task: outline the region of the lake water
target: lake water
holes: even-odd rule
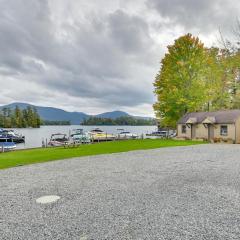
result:
[[[85,132],[87,132],[97,127],[108,133],[116,134],[120,132],[116,129],[123,129],[139,135],[149,133],[156,130],[158,128],[155,126],[86,126],[73,125],[69,126],[42,126],[39,128],[14,129],[16,132],[21,134],[25,136],[25,144],[17,144],[17,148],[19,149],[26,148],[32,148],[41,147],[43,139],[45,141],[50,139],[51,135],[52,134],[57,133],[61,133],[69,135],[70,132],[74,129],[82,128]]]

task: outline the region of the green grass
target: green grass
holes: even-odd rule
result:
[[[114,153],[121,152],[125,152],[135,150],[151,149],[164,147],[183,146],[199,144],[202,142],[187,141],[167,140],[162,140],[158,139],[154,140],[147,139],[145,140],[131,140],[123,141],[105,142],[97,144],[87,145],[82,145],[78,147],[74,148],[62,148],[64,147],[56,148],[44,148],[25,150],[21,150],[12,152],[2,153],[0,155],[0,169],[8,168],[18,166],[30,164],[50,161],[70,158],[94,155]]]

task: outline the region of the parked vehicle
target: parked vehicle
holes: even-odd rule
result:
[[[118,134],[118,138],[123,139],[134,139],[138,138],[138,135],[130,132],[128,131],[123,131]]]
[[[67,144],[68,140],[67,135],[65,134],[58,133],[56,134],[52,134],[49,142],[48,143],[49,146],[57,147],[59,146],[63,146]]]
[[[0,129],[0,142],[5,142],[6,137],[7,138],[11,139],[11,142],[18,143],[24,143],[25,141],[25,137],[20,134],[17,133],[12,130]]]
[[[96,129],[93,129],[88,133],[94,142],[95,141],[110,141],[115,139],[116,138],[115,135],[111,134],[109,134],[105,132],[98,128],[94,128]]]
[[[72,141],[76,141],[78,143],[89,143],[91,142],[91,138],[89,134],[88,133],[84,133],[83,129],[74,129],[72,134],[69,136],[74,140]]]

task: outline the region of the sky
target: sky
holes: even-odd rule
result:
[[[160,62],[166,52],[168,45],[173,44],[174,40],[182,35],[190,32],[201,39],[206,46],[217,45],[219,38],[219,28],[224,37],[232,38],[232,30],[240,12],[240,0],[234,0],[118,0],[0,0],[0,105],[16,102],[28,102],[36,105],[57,107],[70,111],[79,111],[91,114],[96,114],[107,111],[122,110],[134,115],[147,116],[154,116],[152,105],[155,100],[153,84],[154,79],[160,68]]]

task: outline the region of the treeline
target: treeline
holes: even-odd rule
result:
[[[51,126],[54,125],[71,125],[71,122],[69,121],[54,121],[46,120],[42,120],[41,123],[41,125]]]
[[[121,125],[142,126],[146,126],[155,125],[157,124],[155,119],[149,119],[135,118],[127,116],[123,116],[115,119],[105,118],[91,117],[87,119],[86,119],[80,124],[85,125]]]
[[[22,128],[31,127],[36,128],[40,127],[41,122],[40,117],[37,111],[34,107],[29,106],[25,109],[21,110],[17,105],[14,109],[9,108],[3,107],[5,108],[0,109],[0,127],[5,128]]]
[[[160,70],[156,77],[154,84],[157,101],[154,105],[154,109],[161,126],[171,127],[175,127],[177,122],[181,116],[188,112],[203,111],[210,111],[230,109],[240,109],[240,24],[239,27],[239,42],[235,44],[228,41],[223,41],[222,47],[218,48],[215,47],[207,48],[198,38],[188,34],[176,39],[173,45],[168,46],[168,50],[161,62]]]

